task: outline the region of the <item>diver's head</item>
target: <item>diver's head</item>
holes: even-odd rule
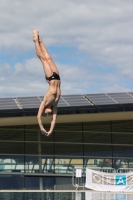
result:
[[[44,116],[48,116],[52,114],[52,107],[50,108],[44,108],[42,115]]]

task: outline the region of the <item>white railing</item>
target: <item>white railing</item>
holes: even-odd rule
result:
[[[76,177],[76,168],[74,168],[72,178],[72,183],[73,187],[75,187],[77,191],[78,189],[79,188],[83,188],[84,190],[86,178],[86,168],[79,168],[77,169],[81,169],[82,173],[81,171],[81,177]],[[96,171],[98,171],[108,173],[115,173],[118,171],[114,169],[115,168],[103,167],[104,168],[98,167],[90,167],[88,168]]]
[[[133,172],[133,168],[119,168],[117,171],[117,173],[122,173]]]
[[[106,167],[101,167],[103,168],[99,167],[90,167],[88,168],[96,171],[97,171],[109,173],[116,173],[117,172],[114,168]]]

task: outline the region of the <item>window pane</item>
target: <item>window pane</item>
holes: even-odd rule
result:
[[[41,189],[48,190],[46,189],[50,190],[54,190],[54,177],[25,177],[25,189],[30,190],[39,190]]]
[[[72,156],[73,155],[78,156],[82,156],[83,154],[83,145],[77,144],[55,144],[55,154],[58,155],[71,155]]]
[[[79,159],[73,158],[69,159],[71,158],[56,158],[55,161],[55,173],[73,173],[74,168],[83,168],[83,159]]]
[[[52,157],[38,156],[25,156],[25,173],[54,173],[54,159]]]
[[[60,131],[62,132],[55,132],[55,141],[58,142],[78,142],[82,143],[82,132],[74,132],[68,131],[70,132],[64,131]]]
[[[126,132],[133,133],[133,120],[129,120],[131,121],[118,121],[120,122],[116,121],[114,122],[113,120],[112,125],[112,131],[115,132],[123,132],[128,133]]]
[[[101,156],[105,157],[103,156],[112,157],[111,145],[92,145],[88,144],[90,145],[84,145],[84,155],[87,156],[100,156],[103,157]]]
[[[113,148],[113,157],[133,157],[133,146],[118,146],[114,145]]]
[[[24,176],[22,175],[9,175],[4,174],[0,175],[0,189],[2,190],[9,189],[22,190],[24,187]]]
[[[11,140],[24,141],[24,127],[22,126],[16,126],[12,127],[1,127],[0,130],[0,140]]]
[[[113,162],[111,158],[85,158],[84,161],[84,165],[85,169],[86,167],[94,169],[97,168],[97,169],[104,168],[112,168],[112,162]]]
[[[25,156],[25,173],[39,173],[39,156]]]
[[[25,146],[25,154],[38,154],[39,150],[38,147],[38,143],[27,143],[26,141]]]
[[[19,143],[21,142],[0,142],[0,153],[3,154],[24,154],[24,143],[23,142]]]
[[[24,156],[19,156],[5,155],[6,156],[1,155],[0,158],[0,172],[19,172],[23,173],[24,171]]]
[[[112,143],[115,144],[133,144],[133,133],[123,133],[119,132],[121,133],[112,133]]]
[[[84,133],[83,131],[84,139],[84,143],[111,143],[111,129],[110,122],[90,122],[92,123],[85,122],[87,123],[83,123],[83,127]]]
[[[39,177],[25,177],[25,189],[28,190],[39,190],[40,188],[39,181]]]
[[[114,167],[121,168],[126,168],[124,169],[130,168],[131,171],[133,171],[133,159],[121,158],[119,159],[113,159],[113,161]],[[127,171],[122,171],[125,172]]]
[[[75,190],[75,189],[72,184],[72,177],[57,177],[55,178],[56,186],[56,190]],[[66,194],[64,193],[63,192],[62,195],[61,197],[61,193],[57,193],[56,195],[58,200],[66,200],[64,199],[70,200],[77,199],[77,200],[82,198],[76,198],[74,197],[73,199],[73,194],[72,192],[68,192],[67,195],[66,199],[65,196],[66,195],[63,195],[64,194]]]
[[[41,143],[41,154],[44,155],[53,155],[54,154],[53,149],[53,143]]]
[[[31,125],[33,126],[29,125],[31,126],[25,126],[24,132],[25,134],[25,141],[38,141],[38,132],[40,132],[39,127],[38,125]]]
[[[54,132],[55,142],[81,142],[82,144],[82,123],[68,123],[66,124],[58,124],[57,123],[56,128]]]
[[[88,132],[84,132],[84,143],[111,143],[111,133],[103,133],[99,132],[95,133]]]
[[[90,122],[92,123],[88,122],[90,123],[86,122],[84,123],[83,124],[83,129],[84,131],[97,132],[111,132],[111,129],[110,122]]]
[[[44,177],[42,178],[43,182],[43,190],[48,190],[46,189],[50,190],[54,190],[54,177]]]

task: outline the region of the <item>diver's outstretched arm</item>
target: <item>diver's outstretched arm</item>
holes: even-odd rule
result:
[[[48,134],[46,130],[45,130],[43,126],[41,117],[45,107],[45,101],[43,100],[40,105],[39,110],[37,116],[39,126],[42,133],[42,134],[46,134],[47,135]]]
[[[50,136],[52,133],[55,126],[57,115],[57,106],[53,106],[53,118],[51,122],[50,130],[47,132],[47,136]]]

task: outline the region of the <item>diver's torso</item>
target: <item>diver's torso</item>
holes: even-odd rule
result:
[[[48,105],[50,106],[55,105],[57,105],[60,98],[61,93],[60,84],[61,84],[60,80],[51,80],[49,83],[49,88],[45,96],[45,100],[46,100]]]

